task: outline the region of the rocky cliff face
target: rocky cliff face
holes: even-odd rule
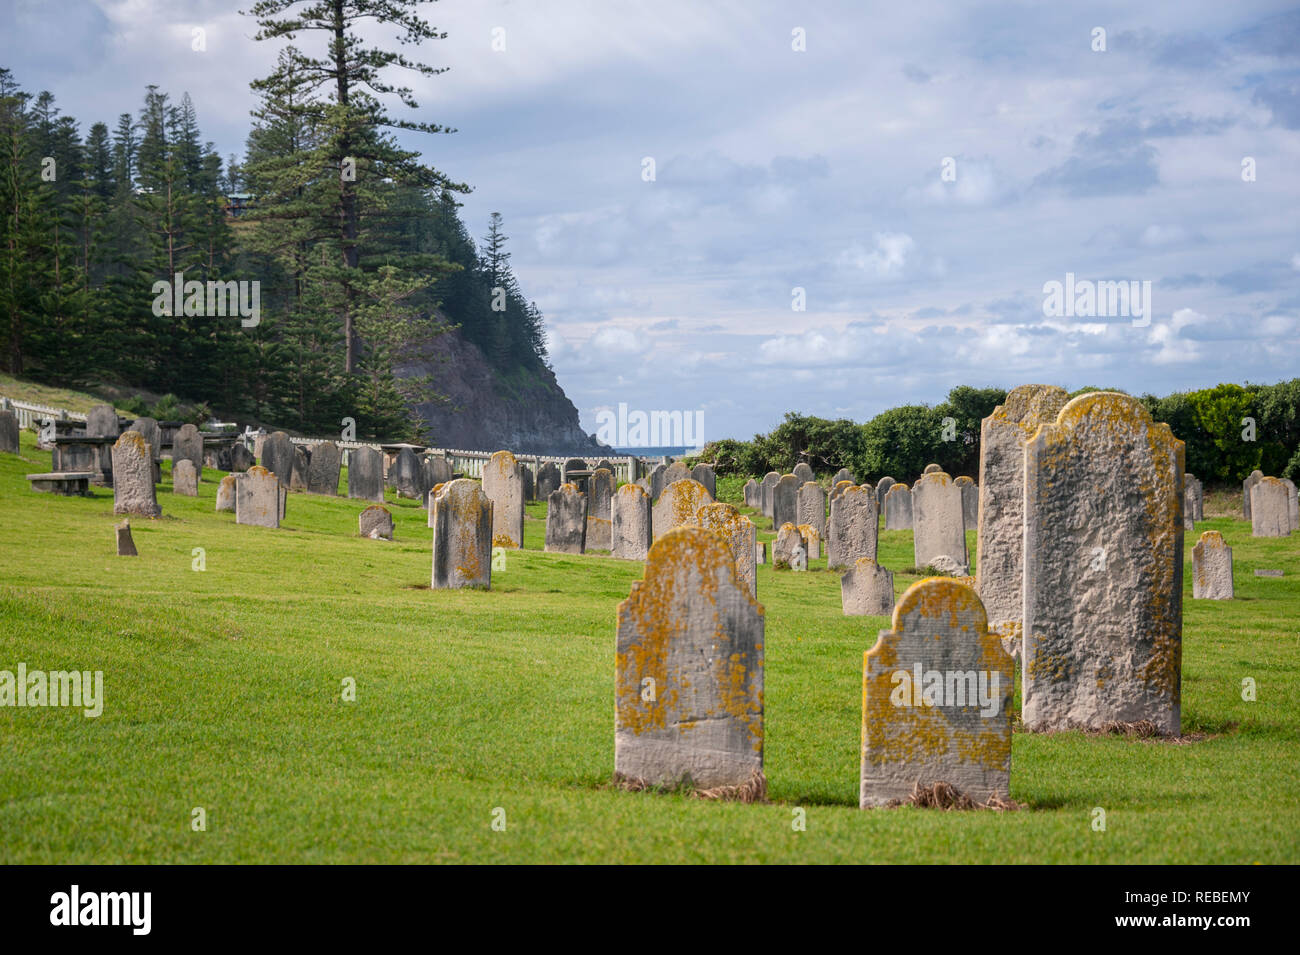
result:
[[[577,409],[565,395],[551,371],[542,367],[534,375],[517,372],[506,379],[491,368],[480,350],[453,331],[438,337],[433,360],[404,364],[394,368],[399,377],[430,375],[435,389],[449,400],[417,404],[416,410],[428,425],[426,440],[435,447],[490,451],[505,449],[515,452],[553,455],[607,453],[611,451],[582,431]]]

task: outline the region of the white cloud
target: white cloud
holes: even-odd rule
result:
[[[902,272],[909,255],[915,247],[915,243],[911,236],[905,233],[876,233],[874,237],[874,247],[869,250],[859,243],[855,242],[842,252],[838,259],[839,264],[860,270],[881,278],[891,277]]]

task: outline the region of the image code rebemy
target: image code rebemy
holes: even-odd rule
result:
[[[0,0],[0,738],[0,864],[57,864],[1297,864],[1295,768],[1300,758],[1300,10],[1285,2],[797,4],[782,0],[594,4],[585,0]],[[147,935],[160,903],[69,878],[39,917],[53,926],[119,925]],[[1237,883],[1211,886],[1215,918],[1249,918]],[[1143,881],[1117,904],[1162,904],[1159,886]]]

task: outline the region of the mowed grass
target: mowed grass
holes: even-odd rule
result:
[[[106,704],[97,720],[68,708],[0,708],[0,863],[235,862],[1297,862],[1300,816],[1295,770],[1300,763],[1300,538],[1252,541],[1247,524],[1224,517],[1197,527],[1220,529],[1235,550],[1237,601],[1192,601],[1186,575],[1183,731],[1204,737],[1182,743],[1015,733],[1011,789],[1025,809],[1008,813],[857,809],[862,655],[888,620],[841,616],[838,577],[817,560],[805,575],[759,567],[759,597],[766,610],[766,769],[769,804],[728,804],[612,789],[615,609],[643,570],[640,563],[542,553],[544,506],[530,506],[523,552],[510,552],[490,591],[430,591],[430,531],[416,502],[391,502],[399,538],[393,544],[357,538],[358,502],[291,493],[283,530],[246,527],[213,510],[218,472],[205,471],[198,499],[173,496],[167,474],[159,491],[164,518],[131,520],[140,558],[115,557],[111,490],[78,500],[31,493],[22,474],[49,469],[49,459],[23,434],[24,460],[0,455],[0,668],[103,670]],[[881,532],[880,561],[895,570],[913,565],[910,532]],[[1242,701],[1243,677],[1256,680],[1258,701]],[[1094,806],[1106,810],[1106,832],[1092,830]],[[341,701],[343,680],[356,680],[356,702]],[[190,828],[195,807],[206,810],[207,831]],[[1283,579],[1255,578],[1258,566],[1285,570]],[[806,832],[792,829],[795,807],[806,811]],[[194,548],[203,548],[206,570],[193,570]],[[505,831],[491,827],[497,808],[504,810]],[[898,574],[899,592],[917,578]]]

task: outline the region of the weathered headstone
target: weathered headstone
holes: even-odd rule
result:
[[[584,551],[586,526],[586,495],[573,484],[566,482],[549,495],[544,548],[546,552],[580,554]]]
[[[1288,499],[1288,491],[1284,483],[1275,477],[1264,476],[1250,488],[1252,532],[1252,537],[1284,537],[1289,535],[1291,530],[1291,509]]]
[[[894,483],[885,497],[885,530],[904,530],[913,528],[913,513],[911,489],[905,483]]]
[[[482,474],[483,489],[493,505],[493,525],[492,546],[518,550],[523,545],[524,503],[522,467],[511,452],[502,450],[493,453],[488,461],[484,463]]]
[[[1070,396],[1063,388],[1029,383],[1012,389],[981,425],[980,468],[979,472],[976,587],[988,617],[990,629],[1001,634],[1009,651],[1018,656],[1023,613],[1024,465],[1024,444],[1042,424],[1053,424]]]
[[[844,615],[884,616],[892,614],[894,605],[894,581],[892,572],[882,567],[871,557],[860,557],[855,560],[851,567],[841,578],[842,611]]]
[[[278,528],[282,514],[284,496],[275,474],[260,466],[254,466],[238,479],[236,487],[236,524],[242,524]]]
[[[905,802],[916,792],[944,782],[979,806],[1009,802],[1012,731],[1013,658],[1004,651],[996,634],[988,633],[984,610],[973,589],[957,581],[928,577],[905,591],[893,612],[892,629],[881,631],[875,646],[864,654],[860,807],[869,808]]]
[[[1252,506],[1251,493],[1254,487],[1264,476],[1261,471],[1257,469],[1251,473],[1249,477],[1243,483],[1243,516],[1245,520],[1252,520]]]
[[[935,463],[930,463],[924,469],[923,474],[937,473],[942,472],[941,466]]]
[[[305,491],[308,489],[308,477],[310,466],[311,450],[302,445],[294,445],[294,458],[289,485],[289,489]]]
[[[811,560],[821,559],[821,535],[816,527],[805,523],[797,525],[800,534],[803,538],[806,548],[807,558]]]
[[[652,468],[647,477],[649,484],[649,492],[652,498],[652,502],[657,501],[665,486],[665,482],[664,477],[667,471],[667,466],[661,463]]]
[[[771,515],[773,528],[778,528],[785,523],[798,524],[798,490],[800,483],[798,478],[792,474],[787,474],[782,476],[772,489],[772,511]]]
[[[736,574],[734,558],[719,535],[699,527],[683,527],[654,542],[642,580],[635,582],[627,599],[619,604],[617,629],[615,777],[632,786],[690,786],[715,795],[754,800],[763,797],[763,610]]]
[[[772,514],[773,498],[773,491],[782,476],[775,471],[766,473],[761,483],[761,513],[770,518]]]
[[[832,488],[842,482],[846,481],[855,486],[857,482],[852,473],[848,468],[841,468],[836,472],[831,481]]]
[[[1185,532],[1190,532],[1194,531],[1195,515],[1195,498],[1193,489],[1185,486],[1183,498],[1183,514],[1184,528]]]
[[[18,455],[20,446],[19,435],[19,426],[17,416],[13,411],[3,410],[0,414],[0,452]]]
[[[773,543],[773,569],[778,570],[806,570],[808,558],[807,544],[796,525],[787,522],[780,527],[776,539]]]
[[[535,477],[532,468],[521,461],[521,475],[523,479],[523,486],[525,503],[536,501],[535,492]],[[446,480],[450,480],[450,474],[448,477],[435,483],[442,483]]]
[[[236,509],[236,489],[239,475],[232,473],[224,476],[219,483],[216,496],[215,511],[219,512],[228,511],[233,513]]]
[[[371,447],[361,447],[348,451],[348,498],[382,502],[384,498],[383,459],[381,452]]]
[[[456,479],[442,485],[430,504],[433,512],[432,589],[491,588],[493,504],[483,491],[479,482],[466,479]]]
[[[1152,722],[1159,734],[1178,735],[1180,725],[1183,539],[1182,494],[1184,447],[1163,423],[1155,423],[1139,399],[1117,393],[1095,392],[1072,399],[1060,412],[1054,424],[1043,424],[1025,444],[1024,644],[1023,721],[1028,730],[1101,729],[1108,723]]]
[[[373,504],[364,509],[358,516],[359,533],[361,537],[372,539],[393,540],[394,528],[394,523],[391,512],[383,505]]]
[[[1282,482],[1287,489],[1288,509],[1290,520],[1290,531],[1300,530],[1300,500],[1297,496],[1297,485],[1291,480],[1283,477]]]
[[[875,558],[877,554],[878,534],[879,525],[875,493],[869,485],[847,487],[838,497],[831,501],[828,543],[828,569],[838,569],[853,566],[857,560],[864,557]]]
[[[923,568],[931,563],[932,559],[941,555],[951,556],[965,566],[968,562],[961,490],[945,472],[928,470],[912,487],[912,521],[914,533],[914,567]]]
[[[425,496],[423,467],[414,451],[408,447],[403,447],[399,451],[388,472],[387,483],[396,491],[397,497],[424,500]]]
[[[256,459],[251,451],[240,441],[236,441],[230,450],[230,471],[241,473],[246,471],[254,464]]]
[[[203,444],[202,437],[195,425],[186,423],[175,434],[172,444],[172,453],[173,471],[176,462],[183,460],[188,460],[192,462],[198,480],[202,481],[203,453]]]
[[[756,508],[760,506],[762,502],[757,498],[761,495],[759,483],[750,477],[742,488],[744,503],[746,507]]]
[[[667,486],[654,506],[652,516],[653,536],[656,541],[673,528],[683,526],[694,526],[699,508],[713,501],[704,486],[686,477]]]
[[[706,463],[698,463],[691,469],[690,476],[692,479],[704,486],[711,498],[716,498],[716,476],[712,466]]]
[[[307,474],[307,490],[311,493],[337,496],[341,466],[341,451],[334,441],[325,441],[313,446]]]
[[[1193,599],[1230,600],[1234,598],[1234,588],[1232,550],[1225,542],[1220,532],[1212,530],[1203,532],[1193,550]]]
[[[1192,521],[1204,521],[1204,490],[1202,482],[1195,475],[1188,474],[1184,478],[1184,486],[1187,492],[1190,492],[1193,502]]]
[[[172,473],[173,493],[185,496],[197,497],[197,475],[193,463],[187,459],[173,460]]]
[[[651,499],[648,491],[636,484],[625,484],[617,489],[611,501],[611,555],[616,558],[632,560],[646,560],[652,541]]]
[[[120,424],[115,410],[112,405],[102,404],[91,409],[87,414],[85,433],[87,437],[116,438],[120,436]],[[103,444],[92,451],[98,463],[98,467],[106,481],[111,483],[111,444]],[[199,464],[201,468],[201,454]]]
[[[800,485],[807,482],[811,482],[815,481],[815,475],[812,468],[805,462],[798,462],[792,470],[792,472],[799,480]]]
[[[961,489],[963,512],[963,525],[965,530],[977,530],[978,524],[978,488],[969,476],[960,476],[954,479],[954,484]]]
[[[604,550],[612,550],[612,503],[616,482],[612,472],[603,468],[597,468],[588,480],[587,501],[587,525],[584,546],[585,551]]]
[[[852,482],[845,480],[836,483],[833,487],[830,494],[830,500],[832,501],[849,488],[855,486]],[[870,484],[865,486],[870,488]],[[872,493],[875,493],[873,488]]]
[[[547,501],[551,493],[559,487],[562,482],[559,468],[552,462],[546,462],[539,468],[536,478],[536,499],[543,502]]]
[[[138,556],[138,552],[134,543],[130,528],[129,519],[115,525],[116,549],[117,556]]]
[[[675,461],[668,465],[664,473],[664,487],[665,489],[677,481],[684,480],[692,480],[691,470],[682,462]]]
[[[142,435],[146,442],[150,445],[152,456],[155,460],[161,456],[161,429],[156,419],[149,417],[141,417],[136,419],[128,430],[136,431]]]
[[[422,503],[427,510],[430,505],[428,498],[431,489],[438,485],[451,481],[454,477],[453,470],[450,462],[442,455],[430,454],[420,457],[422,497]]]
[[[757,541],[755,547],[755,552],[756,564],[761,565],[766,563],[766,553],[767,547],[766,542],[761,541]]]
[[[733,558],[737,577],[747,585],[751,595],[756,596],[756,529],[753,523],[733,506],[726,503],[709,503],[698,509],[697,518],[698,525],[719,534],[725,542]]]
[[[138,432],[128,430],[120,436],[112,447],[111,452],[114,477],[114,514],[136,514],[152,518],[160,516],[161,509],[157,502],[154,480],[153,452],[144,437]]]
[[[883,513],[886,495],[893,485],[897,483],[892,477],[887,476],[881,478],[876,487],[877,501],[878,507]]]
[[[826,516],[827,496],[825,490],[818,484],[812,481],[803,483],[797,490],[796,512],[797,524],[808,524],[818,531],[819,539],[825,539],[827,532],[827,520]]]
[[[295,457],[294,445],[283,431],[276,431],[265,437],[262,444],[261,456],[261,466],[275,475],[282,486],[289,487],[291,480]]]

